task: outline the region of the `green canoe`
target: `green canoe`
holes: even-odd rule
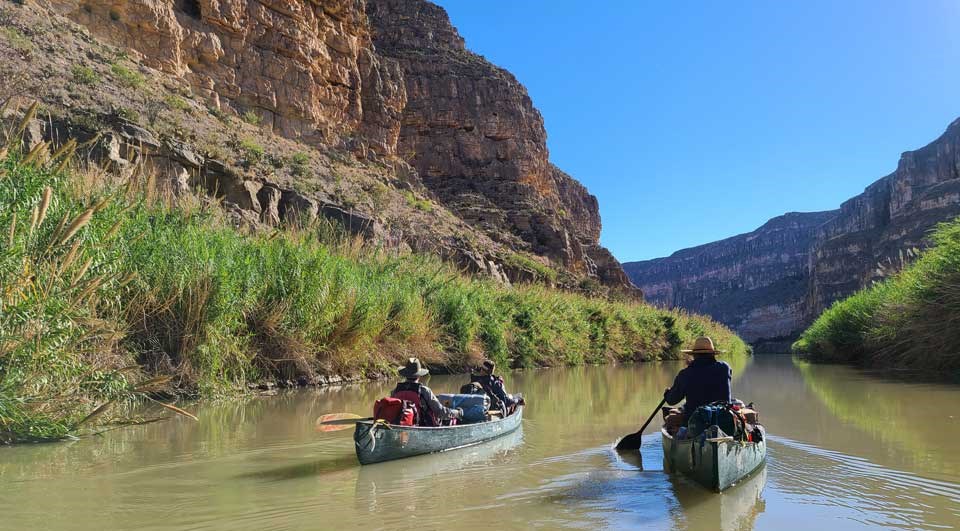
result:
[[[356,453],[359,461],[364,465],[425,454],[448,451],[477,444],[511,433],[521,426],[523,406],[519,406],[510,416],[500,419],[477,423],[438,427],[415,427],[388,425],[381,422],[365,421],[357,422],[354,435]]]
[[[766,455],[766,436],[764,430],[761,442],[737,442],[731,437],[723,437],[711,439],[688,439],[678,440],[670,436],[665,429],[661,429],[665,466],[667,471],[681,473],[693,479],[705,487],[718,492],[723,491],[754,472],[764,463]],[[762,426],[757,427],[763,430]]]

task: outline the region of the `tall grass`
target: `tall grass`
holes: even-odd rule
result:
[[[889,279],[837,302],[819,317],[794,345],[795,351],[808,355],[812,360],[821,361],[879,365],[928,372],[954,373],[960,366],[960,248],[960,219],[938,225],[931,236],[935,246],[922,254],[917,261]]]
[[[417,355],[435,369],[462,370],[487,356],[504,366],[531,367],[677,358],[680,346],[699,334],[710,334],[735,357],[746,354],[746,345],[726,329],[703,317],[656,309],[641,303],[613,302],[531,285],[512,288],[465,276],[435,258],[421,255],[400,256],[368,249],[321,224],[301,230],[246,234],[231,227],[218,207],[195,199],[168,200],[154,192],[154,184],[119,183],[103,173],[65,169],[69,151],[52,154],[45,148],[31,155],[9,149],[0,164],[0,442],[55,439],[110,421],[106,409],[158,390],[210,397],[238,392],[249,382],[265,378],[291,379],[319,375],[376,375],[390,373],[402,358]]]

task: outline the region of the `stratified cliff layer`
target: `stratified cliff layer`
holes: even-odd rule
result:
[[[377,52],[400,63],[406,82],[407,104],[404,110],[397,152],[417,169],[425,185],[457,215],[502,242],[551,258],[578,273],[597,276],[597,259],[609,261],[598,248],[600,221],[597,201],[582,185],[550,163],[543,120],[524,88],[513,75],[466,49],[463,38],[456,32],[443,9],[424,1],[396,0],[371,0],[367,6]],[[603,263],[599,275],[615,282],[627,282],[619,267]]]
[[[99,83],[130,81],[116,70],[118,66],[161,86],[111,87],[99,92],[84,87],[43,99],[55,111],[70,114],[77,109],[94,109],[101,115],[123,110],[124,119],[154,134],[188,144],[203,144],[216,167],[230,169],[212,176],[199,148],[196,166],[184,168],[233,203],[267,221],[283,221],[280,211],[289,210],[291,193],[375,220],[417,250],[436,250],[473,270],[505,280],[548,279],[574,287],[591,278],[612,287],[636,293],[616,259],[599,245],[600,221],[597,200],[582,185],[550,163],[543,120],[523,86],[511,74],[469,51],[443,9],[425,0],[109,0],[53,0],[9,9],[14,20],[25,13],[48,20],[64,40],[58,59],[77,62],[72,68],[87,68]],[[319,166],[283,165],[281,154],[260,150],[245,149],[265,135],[315,148],[327,161]],[[256,131],[234,128],[225,139],[210,116],[256,125]],[[358,172],[397,191],[383,194],[377,184],[345,175]],[[240,152],[235,162],[219,148],[228,142]],[[78,33],[58,19],[79,25],[87,34]],[[394,209],[382,207],[383,197],[395,199]],[[164,116],[180,109],[190,117]],[[346,164],[364,169],[344,171],[337,167]],[[62,63],[60,75],[71,77],[69,68]],[[102,45],[120,48],[121,54],[102,49]],[[29,39],[31,22],[21,23]],[[451,212],[459,221],[445,219]]]
[[[869,186],[863,193],[845,202],[839,210],[815,213],[793,213],[775,218],[751,233],[680,251],[666,258],[623,264],[629,276],[652,303],[706,313],[733,328],[750,342],[781,349],[829,305],[900,268],[916,248],[928,246],[927,233],[938,223],[960,215],[960,120],[956,120],[939,139],[920,149],[902,154],[897,170]]]
[[[771,220],[755,231],[698,247],[679,251],[669,257],[624,264],[625,270],[643,291],[648,301],[661,305],[701,311],[737,330],[747,341],[790,336],[802,327],[806,319],[804,302],[808,287],[808,265],[811,250],[815,244],[818,227],[833,217],[837,211],[812,213],[790,213]]]

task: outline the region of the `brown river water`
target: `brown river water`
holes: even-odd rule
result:
[[[734,393],[746,401],[756,401],[770,439],[767,465],[752,477],[720,495],[663,472],[658,426],[649,428],[642,451],[642,470],[636,457],[621,457],[610,448],[615,439],[638,428],[681,365],[672,363],[543,370],[507,374],[508,387],[529,397],[521,432],[463,450],[362,467],[357,464],[350,431],[316,434],[313,421],[322,413],[346,411],[367,414],[374,400],[393,386],[387,382],[193,405],[200,423],[183,419],[122,430],[75,442],[0,448],[0,529],[102,530],[437,529],[611,528],[616,529],[952,529],[960,524],[960,386],[890,382],[846,367],[806,365],[783,356],[759,356],[735,370]],[[427,383],[438,392],[458,389],[464,377],[436,376]]]

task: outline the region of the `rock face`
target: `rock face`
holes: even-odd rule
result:
[[[407,98],[396,62],[382,60],[373,50],[363,0],[326,0],[322,2],[268,0],[56,0],[52,2],[59,11],[89,29],[95,36],[138,53],[144,64],[186,80],[216,108],[228,107],[242,114],[250,112],[279,135],[318,143],[335,144],[348,135],[361,130],[370,149],[382,154],[390,154],[396,145],[400,114]]]
[[[597,201],[582,185],[550,163],[543,121],[523,86],[509,73],[468,50],[442,8],[421,0],[369,0],[367,10],[373,29],[375,46],[379,53],[399,62],[405,78],[407,98],[397,152],[417,169],[426,187],[455,214],[503,243],[555,260],[576,273],[606,277],[627,285],[626,278],[612,257],[603,257],[607,271],[600,271],[590,249],[599,245],[600,221]]]
[[[648,301],[667,306],[701,311],[732,327],[748,341],[791,336],[805,323],[804,301],[807,293],[809,257],[816,240],[818,227],[833,217],[836,211],[813,213],[790,213],[771,220],[755,231],[698,247],[679,251],[666,258],[623,264],[627,274],[641,287]]]
[[[808,315],[813,318],[835,301],[881,277],[903,263],[905,251],[927,245],[926,234],[935,224],[960,215],[960,119],[953,121],[942,136],[923,148],[901,154],[897,170],[868,187],[864,193],[844,203],[835,217],[821,227],[818,233],[819,244],[811,257],[810,269],[811,279],[808,295]]]
[[[674,253],[669,257],[623,264],[625,271],[651,302],[708,314],[738,331],[743,338],[766,349],[782,350],[829,305],[900,268],[916,248],[927,246],[926,233],[937,223],[960,215],[960,120],[953,122],[942,136],[924,148],[902,154],[897,170],[869,186],[863,193],[845,202],[839,210],[814,213],[791,213],[774,219],[750,233]]]
[[[608,285],[634,291],[616,259],[599,245],[600,221],[597,200],[582,185],[550,163],[543,120],[523,86],[511,74],[470,51],[442,8],[423,0],[51,0],[56,12],[87,28],[94,37],[131,51],[142,64],[184,81],[213,107],[258,123],[275,134],[317,147],[345,150],[365,160],[401,161],[413,167],[417,174],[403,179],[476,229],[508,249],[536,255],[578,277],[593,277]],[[255,213],[268,223],[282,221],[282,192],[277,189],[237,191],[243,203],[268,205]]]

